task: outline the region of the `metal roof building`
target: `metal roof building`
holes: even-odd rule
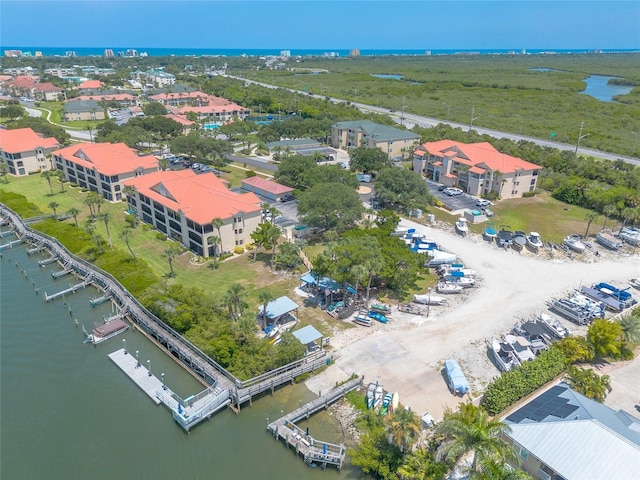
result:
[[[276,320],[290,312],[294,311],[298,309],[298,305],[292,300],[286,296],[282,296],[268,303],[266,307],[266,315],[268,319],[272,320]],[[258,308],[259,313],[261,316],[263,311],[263,307],[261,304]]]

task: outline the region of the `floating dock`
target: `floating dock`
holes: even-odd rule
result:
[[[127,352],[124,347],[108,355],[108,356],[125,374],[149,396],[153,402],[158,405],[162,402],[158,397],[157,392],[163,390],[163,383],[148,370],[132,355]]]
[[[332,403],[343,397],[348,392],[354,390],[362,385],[362,378],[355,378],[302,406],[269,424],[266,429],[277,439],[282,439],[288,447],[292,444],[296,450],[296,454],[301,454],[306,464],[320,464],[322,468],[332,464],[341,470],[346,454],[346,446],[334,444],[316,439],[294,424],[302,418],[308,418],[312,414],[327,407]]]

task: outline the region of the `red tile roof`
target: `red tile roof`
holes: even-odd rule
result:
[[[187,112],[202,113],[230,113],[234,111],[240,112],[247,111],[247,109],[238,105],[233,103],[222,105],[215,105],[193,106],[174,107],[170,107],[171,113],[182,114],[186,114]]]
[[[259,176],[254,176],[242,180],[242,184],[251,186],[273,194],[278,195],[289,193],[294,189],[280,184],[276,182],[263,178]]]
[[[84,143],[70,146],[53,152],[54,155],[60,156],[68,160],[87,168],[96,170],[100,173],[110,176],[133,172],[139,169],[150,169],[158,166],[158,159],[152,155],[144,156],[137,156],[133,150],[123,143],[112,144],[108,143]]]
[[[58,147],[59,143],[54,137],[44,138],[39,135],[30,128],[10,129],[0,129],[0,147],[4,152],[11,153],[18,153],[32,151],[38,147],[49,149]]]
[[[414,153],[415,156],[423,156],[428,152],[426,152],[422,150],[416,150]]]
[[[188,218],[202,225],[209,223],[215,218],[228,219],[239,213],[249,213],[261,211],[261,200],[253,193],[239,194],[231,191],[214,173],[197,174],[190,169],[176,171],[160,171],[126,180],[123,184],[133,186],[140,193],[175,211],[180,211]]]
[[[96,80],[87,80],[83,82],[78,86],[78,89],[97,89],[101,88],[105,85],[102,81]]]
[[[122,94],[108,94],[104,95],[100,94],[92,95],[82,95],[71,99],[71,101],[76,100],[84,100],[107,101],[114,101],[131,100],[129,101],[135,100],[136,97],[133,95],[124,93]]]
[[[193,125],[196,122],[189,120],[186,116],[177,114],[169,113],[163,116],[177,122],[185,126]]]
[[[38,77],[32,76],[17,76],[10,84],[16,87],[16,88],[29,89],[34,87],[38,80]]]
[[[39,83],[35,85],[35,89],[38,91],[47,92],[60,92],[65,91],[61,88],[56,86],[49,82],[44,82],[46,83]]]
[[[502,173],[513,173],[520,170],[533,170],[543,168],[540,166],[527,161],[500,152],[487,142],[471,144],[466,144],[449,140],[443,140],[435,142],[427,142],[421,146],[432,154],[444,157],[454,155],[454,161],[467,165],[481,168],[486,170],[499,171]]]

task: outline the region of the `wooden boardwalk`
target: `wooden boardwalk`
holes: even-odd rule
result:
[[[294,424],[302,418],[307,418],[314,413],[325,408],[330,404],[343,397],[346,393],[359,387],[362,383],[363,378],[355,378],[291,412],[273,422],[268,424],[267,429],[276,439],[282,439],[287,446],[294,446],[297,454],[302,456],[305,462],[309,464],[320,464],[323,468],[332,464],[341,470],[346,453],[345,445],[334,444],[316,439]]]

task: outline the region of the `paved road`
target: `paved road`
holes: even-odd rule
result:
[[[441,123],[447,124],[455,128],[460,128],[464,131],[469,131],[469,125],[445,121],[435,118],[416,115],[405,112],[404,119],[396,112],[392,113],[387,109],[373,106],[361,103],[352,102],[352,104],[362,111],[383,114],[391,116],[397,123],[404,124],[408,126],[416,125],[429,128],[437,125]],[[576,146],[574,145],[505,132],[477,127],[472,127],[477,133],[491,136],[495,138],[504,138],[516,141],[529,141],[538,145],[566,151],[575,151]],[[640,159],[616,154],[593,149],[580,147],[577,151],[584,155],[590,155],[613,161],[620,159],[627,163],[640,166]],[[272,89],[280,88],[280,87],[235,76],[227,75],[227,77],[237,79],[250,84],[255,84]],[[346,100],[329,97],[330,101],[334,103],[342,103]],[[327,97],[315,94],[310,96],[314,98],[322,99]],[[302,94],[299,90],[285,88],[290,92]]]
[[[72,139],[84,141],[92,141],[92,134],[87,130],[74,130],[65,128],[65,131],[70,135]],[[26,107],[24,107],[27,112],[29,116],[38,118],[42,117],[43,111],[37,109]],[[64,126],[56,124],[50,121],[51,112],[47,110],[44,110],[48,112],[46,120],[55,125],[60,126],[64,128]]]

